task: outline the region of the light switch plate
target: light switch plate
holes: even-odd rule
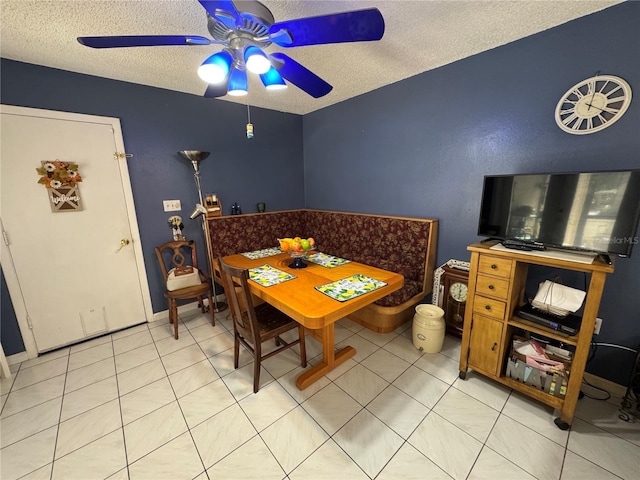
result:
[[[180,200],[163,200],[164,212],[179,211],[181,210],[181,204]]]

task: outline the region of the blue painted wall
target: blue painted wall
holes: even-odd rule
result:
[[[302,117],[252,108],[256,137],[250,142],[245,139],[246,107],[174,92],[55,70],[6,60],[2,60],[2,103],[121,118],[127,152],[135,154],[129,165],[155,311],[166,309],[152,248],[170,237],[160,200],[177,198],[183,201],[183,218],[196,198],[191,169],[174,153],[182,149],[200,149],[214,152],[202,165],[203,189],[217,191],[228,214],[231,203],[238,201],[245,211],[254,211],[256,201],[265,201],[269,210],[304,207],[440,218],[438,264],[451,258],[468,259],[467,245],[475,241],[482,175],[498,173],[640,168],[640,101],[635,99],[625,117],[612,127],[590,136],[571,136],[558,129],[553,118],[556,102],[569,87],[597,71],[622,76],[640,93],[640,35],[640,2],[629,2],[519,41],[406,80]],[[640,277],[640,247],[631,259],[617,261],[615,274],[609,277],[600,314],[605,320],[599,340],[635,347],[640,341]],[[601,347],[587,370],[625,385],[632,360],[624,351]],[[187,222],[187,237],[200,238],[197,224]]]
[[[477,226],[483,175],[494,174],[640,168],[640,99],[636,97],[624,117],[611,127],[592,135],[569,135],[558,128],[553,117],[556,104],[568,88],[600,71],[625,78],[640,97],[640,2],[629,2],[475,56],[471,57],[304,116],[305,195],[306,207],[439,218],[438,265],[452,259],[469,260],[466,245],[478,241]],[[598,340],[636,348],[640,340],[640,245],[631,259],[618,259],[615,273],[608,278],[600,313],[604,321]],[[621,384],[628,382],[634,355],[619,349],[601,347],[587,370]],[[584,279],[571,277],[577,288],[584,288]]]
[[[160,272],[153,248],[173,238],[166,221],[173,213],[182,216],[185,227],[184,235],[198,243],[199,258],[206,266],[204,244],[200,221],[188,219],[198,199],[191,163],[176,154],[181,150],[202,150],[212,152],[210,157],[201,163],[201,181],[203,193],[216,192],[223,203],[224,213],[229,215],[232,203],[239,202],[244,213],[257,212],[257,202],[265,202],[269,211],[304,207],[302,143],[302,116],[252,107],[250,114],[256,136],[250,140],[246,139],[247,107],[242,105],[166,90],[69,72],[2,59],[0,100],[4,104],[120,118],[126,151],[134,155],[128,162],[145,263],[152,297],[153,311],[158,312],[167,308]],[[182,212],[163,212],[163,199],[180,199],[182,204]]]

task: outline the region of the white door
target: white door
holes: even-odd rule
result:
[[[147,321],[151,318],[151,305],[125,158],[115,159],[114,152],[125,152],[118,119],[6,106],[2,106],[1,136],[1,220],[6,234],[2,262],[5,272],[13,267],[13,275],[7,276],[7,283],[16,311],[27,349],[34,344],[39,353],[84,339]],[[43,161],[75,162],[83,181],[78,184],[82,210],[52,212],[47,187],[38,183],[39,175],[36,171]]]

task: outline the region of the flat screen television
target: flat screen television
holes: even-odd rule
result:
[[[637,230],[640,217],[640,170],[574,173],[529,174],[485,176],[482,196],[478,230],[478,235],[503,240],[508,247],[510,242],[518,248],[537,248],[552,247],[630,257],[634,245],[638,243]]]

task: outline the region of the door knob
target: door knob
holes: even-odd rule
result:
[[[120,246],[116,251],[117,254],[121,249],[130,244],[130,240],[128,239],[123,238],[120,242]]]

